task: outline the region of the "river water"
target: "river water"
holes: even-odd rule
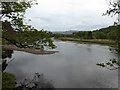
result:
[[[99,67],[95,64],[102,62],[106,62],[113,58],[117,58],[117,54],[116,54],[113,52],[109,51],[109,46],[105,46],[93,44],[81,44],[73,42],[70,42],[56,41],[57,48],[54,50],[58,50],[60,52],[55,54],[49,55],[36,55],[24,52],[18,51],[14,51],[12,58],[15,58],[8,66],[6,70],[8,72],[10,72],[16,75],[17,81],[21,81],[26,78],[31,77],[35,74],[33,73],[43,73],[46,79],[48,80],[52,80],[53,84],[56,88],[117,88],[118,86],[118,71],[116,70],[110,70]]]

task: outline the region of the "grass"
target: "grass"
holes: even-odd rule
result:
[[[62,37],[64,38],[59,38],[60,40],[65,41],[73,41],[85,43],[92,43],[99,44],[112,45],[116,45],[115,41],[106,39],[82,39],[74,38]]]
[[[16,79],[14,75],[10,73],[4,72],[2,74],[2,88],[5,89],[10,89],[15,88],[15,81]]]

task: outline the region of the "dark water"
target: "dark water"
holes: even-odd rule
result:
[[[71,42],[66,42],[58,41],[60,42],[56,42],[56,43],[58,47],[56,50],[58,50],[61,52],[51,55],[35,55],[19,51],[14,51],[13,57],[11,57],[16,59],[10,63],[7,68],[6,71],[13,73],[16,75],[17,81],[21,81],[26,77],[32,77],[36,72],[41,73],[43,73],[48,80],[53,80],[53,83],[55,87],[60,88],[117,88],[118,86],[118,71],[116,70],[110,70],[104,69],[100,67],[96,66],[96,63],[105,62],[109,61],[109,59],[113,58],[117,58],[117,55],[114,53],[109,51],[109,47],[107,46],[96,45],[88,44],[79,44]]]

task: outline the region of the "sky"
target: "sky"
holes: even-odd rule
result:
[[[84,31],[100,29],[100,28],[107,27],[111,25],[113,25],[114,21],[118,20],[117,19],[117,16],[112,17],[108,16],[102,16],[103,12],[104,14],[108,8],[108,4],[107,4],[106,0],[38,0],[38,5],[35,5],[31,8],[26,11],[25,18],[25,22],[32,25],[36,28],[39,29],[44,29],[50,31],[66,31],[71,30]],[[31,21],[27,20],[30,19],[31,19]]]

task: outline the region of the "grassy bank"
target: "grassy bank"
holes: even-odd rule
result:
[[[66,41],[74,41],[84,43],[92,43],[99,44],[112,45],[112,46],[116,44],[115,41],[111,40],[103,39],[83,39],[73,38],[69,38],[63,37],[65,38],[59,38],[59,40]]]

